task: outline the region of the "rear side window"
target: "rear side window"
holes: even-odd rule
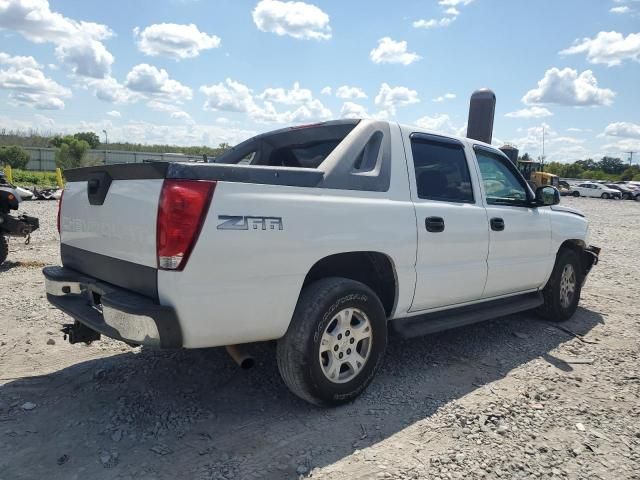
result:
[[[301,168],[318,168],[324,161],[355,127],[358,121],[343,121],[339,123],[330,123],[301,127],[295,127],[276,131],[257,136],[242,143],[215,159],[215,163],[249,165]]]
[[[474,199],[468,166],[463,146],[457,142],[432,140],[414,134],[411,139],[411,145],[413,157],[418,197],[422,199],[463,203],[473,203]]]

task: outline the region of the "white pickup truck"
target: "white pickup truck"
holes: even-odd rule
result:
[[[334,405],[351,400],[365,389],[382,363],[389,330],[405,336],[422,335],[533,308],[554,322],[568,319],[576,311],[583,283],[600,251],[588,245],[588,222],[578,210],[560,207],[557,189],[546,186],[534,193],[506,156],[489,144],[389,122],[369,120],[342,120],[278,130],[251,138],[210,163],[148,163],[90,167],[66,171],[67,182],[59,213],[62,266],[45,267],[47,299],[76,320],[64,330],[72,342],[96,340],[102,334],[131,344],[171,348],[228,347],[238,355],[237,345],[277,339],[277,362],[285,383],[296,395],[315,404]]]

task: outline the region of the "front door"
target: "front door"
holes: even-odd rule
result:
[[[418,241],[416,265],[417,281],[411,312],[452,305],[480,299],[484,288],[487,274],[488,228],[486,213],[480,198],[480,189],[471,182],[470,164],[466,155],[464,146],[456,140],[432,135],[415,133],[405,140],[406,152],[410,168],[409,173],[417,220]]]
[[[551,251],[551,226],[546,207],[535,208],[530,206],[530,194],[522,178],[507,157],[499,153],[483,147],[476,147],[475,151],[483,183],[483,192],[490,229],[489,236],[488,277],[483,297],[488,298],[539,288],[545,280],[556,256]]]

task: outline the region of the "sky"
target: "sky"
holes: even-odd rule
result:
[[[489,87],[497,93],[494,144],[510,143],[535,157],[541,155],[544,129],[546,160],[566,162],[608,155],[628,159],[628,151],[638,151],[634,160],[640,162],[640,0],[346,0],[281,1],[277,0],[137,0],[104,2],[81,0],[0,0],[0,129],[62,133],[91,130],[112,141],[215,146],[223,142],[234,144],[255,134],[287,126],[346,117],[368,117],[416,125],[443,133],[465,135],[469,97],[476,88]]]

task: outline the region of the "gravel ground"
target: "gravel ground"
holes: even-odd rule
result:
[[[257,368],[241,372],[221,349],[169,352],[128,347],[112,340],[73,346],[63,342],[59,328],[70,320],[46,303],[40,267],[58,262],[55,202],[25,202],[23,212],[40,217],[42,226],[28,246],[14,240],[10,245],[10,260],[0,271],[0,479],[164,479],[183,478],[206,479],[292,478],[347,479],[389,478],[470,479],[640,479],[640,301],[638,297],[640,277],[640,202],[563,198],[563,203],[583,209],[591,221],[592,243],[603,247],[603,253],[584,290],[580,309],[571,321],[556,327],[527,313],[409,341],[391,339],[384,367],[370,388],[355,403],[333,410],[316,409],[291,396],[278,376],[272,343],[256,347]]]

